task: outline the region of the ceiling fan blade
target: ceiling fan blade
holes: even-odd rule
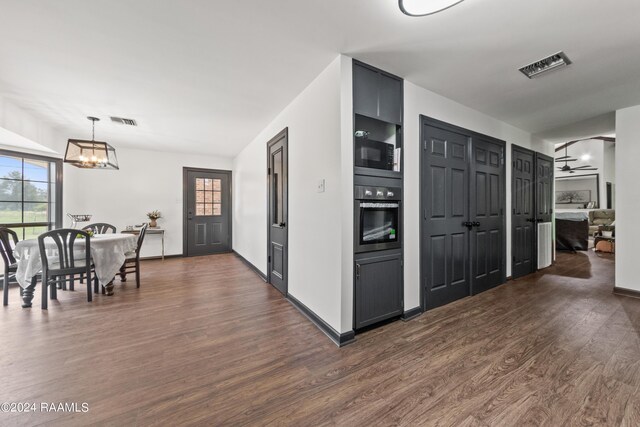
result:
[[[567,159],[563,160],[556,160],[557,163],[574,162],[579,160],[577,159]]]
[[[556,160],[559,160],[571,157],[569,156],[563,156],[561,157],[557,157]]]
[[[592,168],[594,167],[590,165],[584,165],[582,166],[575,167],[572,169],[579,169]],[[596,169],[598,168],[593,168],[595,169]]]
[[[572,170],[583,171],[594,171],[599,169],[596,168],[591,168],[575,169],[575,168]]]

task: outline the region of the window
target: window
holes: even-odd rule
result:
[[[33,238],[44,232],[56,227],[60,227],[62,221],[61,214],[62,164],[61,160],[50,158],[0,150],[0,225],[13,229],[21,240]]]
[[[222,202],[221,197],[221,179],[196,178],[196,216],[218,216],[222,215],[222,211],[221,206]]]

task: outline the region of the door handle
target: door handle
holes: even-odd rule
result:
[[[545,221],[542,219],[536,219],[537,224],[538,223],[541,223]]]
[[[535,219],[533,218],[527,218],[526,221],[529,222],[535,222]]]
[[[284,222],[282,222],[278,224],[280,228],[281,226],[283,229],[286,225],[286,223]]]
[[[480,222],[473,222],[473,226],[478,227],[481,225]]]
[[[193,218],[192,212],[188,212],[188,220],[192,220]]]
[[[466,221],[467,222],[463,222],[462,225],[466,227],[470,230],[474,225],[475,224],[474,222]]]
[[[356,264],[356,280],[359,280],[360,278],[360,264]]]

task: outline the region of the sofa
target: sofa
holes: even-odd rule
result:
[[[595,210],[589,211],[589,235],[593,237],[595,233],[599,231],[600,227],[603,226],[610,227],[615,221],[615,209],[605,209],[603,210]]]

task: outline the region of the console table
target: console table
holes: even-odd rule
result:
[[[162,260],[164,260],[165,256],[165,230],[160,228],[154,228],[148,227],[146,231],[146,235],[155,234],[155,235],[159,235],[161,236],[162,248]],[[121,233],[137,235],[139,235],[140,231],[140,229],[135,229],[131,230],[125,230],[121,231]]]

